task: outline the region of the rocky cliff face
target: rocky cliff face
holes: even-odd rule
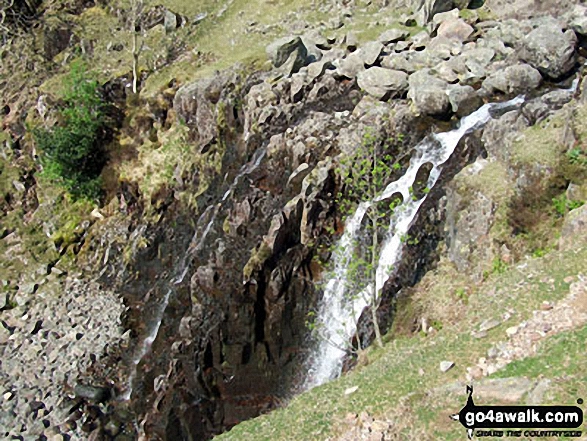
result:
[[[180,87],[171,82],[153,99],[141,101],[120,126],[119,140],[134,146],[180,138],[177,158],[148,156],[164,170],[166,179],[155,184],[127,172],[111,189],[109,202],[69,230],[63,226],[44,225],[54,247],[41,257],[36,277],[24,277],[22,267],[6,266],[12,284],[3,306],[1,343],[5,356],[47,359],[45,373],[54,385],[36,384],[31,373],[21,383],[13,381],[18,364],[2,363],[5,419],[0,420],[5,433],[23,437],[64,433],[75,438],[154,439],[206,439],[242,421],[283,404],[302,381],[310,336],[304,322],[321,295],[316,287],[322,270],[314,258],[328,259],[321,246],[335,239],[343,227],[333,195],[346,189],[335,174],[339,157],[352,151],[369,131],[379,140],[379,150],[394,156],[400,176],[410,158],[410,147],[430,132],[445,130],[486,102],[527,93],[524,108],[499,115],[481,132],[464,138],[412,229],[415,240],[408,247],[396,277],[386,285],[384,304],[379,313],[386,328],[392,320],[396,293],[417,283],[442,254],[473,278],[480,279],[494,260],[515,259],[517,242],[511,239],[512,228],[528,232],[533,218],[527,219],[542,202],[526,203],[538,187],[547,201],[568,187],[571,173],[559,164],[578,135],[558,111],[582,90],[570,87],[581,68],[587,9],[579,5],[556,18],[547,15],[509,20],[482,20],[474,10],[461,11],[441,2],[427,1],[420,10],[421,31],[396,23],[373,41],[358,45],[351,34],[337,40],[316,32],[280,39],[267,48],[272,67],[261,72],[240,66]],[[30,173],[9,177],[19,197],[6,196],[2,208],[6,218],[49,210],[50,201],[40,201]],[[546,121],[554,125],[562,140],[557,155],[543,156],[544,149],[529,150],[528,143],[537,143],[525,129]],[[18,228],[2,227],[3,253],[17,253],[25,268],[31,260]],[[45,295],[66,302],[68,322],[65,326],[42,319],[48,313],[37,308]],[[59,349],[81,357],[74,371],[55,368]],[[104,92],[123,108],[125,88],[111,81]],[[501,199],[518,200],[520,213],[505,212]],[[86,346],[80,327],[101,331]],[[359,333],[365,342],[373,338],[366,318]],[[6,118],[5,127],[22,127],[22,121]],[[61,391],[55,384],[62,382],[69,395],[58,401]],[[97,323],[78,321],[96,313]],[[502,228],[501,241],[488,232]],[[10,154],[22,154],[14,143]],[[76,268],[65,275],[59,268]],[[53,331],[60,343],[51,342]]]

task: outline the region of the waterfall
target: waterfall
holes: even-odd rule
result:
[[[420,199],[414,200],[411,189],[415,182],[417,173],[421,166],[427,163],[433,164],[427,182],[427,188],[432,189],[439,177],[444,163],[450,158],[459,142],[464,135],[483,126],[491,119],[492,112],[497,110],[502,112],[514,108],[523,102],[523,97],[518,97],[504,103],[486,104],[470,115],[462,119],[456,129],[428,137],[415,146],[408,168],[402,177],[388,185],[378,197],[371,201],[361,203],[354,214],[346,222],[344,232],[333,255],[333,271],[328,273],[330,278],[326,281],[322,300],[318,309],[316,328],[321,335],[314,351],[309,360],[309,367],[305,385],[308,389],[324,383],[340,375],[344,358],[350,341],[356,332],[356,325],[359,317],[368,305],[372,285],[367,286],[357,295],[352,296],[347,293],[349,265],[352,253],[345,252],[357,239],[361,233],[361,223],[370,206],[375,203],[390,198],[393,194],[400,193],[404,200],[392,213],[389,226],[383,241],[375,277],[376,292],[379,293],[385,283],[393,273],[394,268],[401,258],[404,238],[414,221],[420,207],[426,199],[428,194],[423,195]]]
[[[119,398],[124,401],[129,400],[132,394],[134,382],[137,376],[138,365],[148,353],[158,334],[166,310],[176,286],[182,283],[197,252],[201,250],[223,203],[227,200],[238,184],[242,177],[251,173],[259,166],[266,153],[266,148],[258,148],[250,160],[242,166],[219,203],[208,206],[197,221],[195,231],[186,250],[174,268],[173,276],[160,303],[154,306],[155,313],[145,335],[138,345],[136,350],[130,362],[130,371],[127,381],[127,387],[125,391]]]

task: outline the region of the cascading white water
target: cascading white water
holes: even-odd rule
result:
[[[427,194],[417,200],[412,199],[411,189],[414,184],[418,170],[426,163],[432,164],[427,183],[427,188],[432,189],[438,179],[443,165],[451,156],[460,140],[466,133],[482,127],[491,117],[490,111],[517,106],[523,102],[523,97],[518,97],[505,103],[487,104],[461,120],[457,129],[428,137],[416,146],[405,175],[388,185],[379,197],[372,201],[361,203],[353,216],[347,220],[344,233],[333,255],[333,271],[329,274],[331,278],[326,282],[322,300],[319,308],[316,327],[321,335],[315,351],[310,358],[305,387],[309,389],[339,376],[348,345],[355,332],[358,318],[370,303],[371,286],[366,286],[359,295],[348,295],[347,288],[348,266],[352,258],[346,250],[356,241],[360,231],[361,223],[368,209],[372,204],[389,198],[399,192],[403,198],[403,202],[396,208],[391,216],[390,224],[381,248],[375,280],[377,294],[393,273],[393,268],[400,260],[403,247],[402,239],[408,232],[415,219],[421,205],[427,199]]]
[[[195,253],[201,249],[212,227],[221,206],[235,189],[242,177],[251,173],[259,166],[266,153],[266,148],[259,148],[253,155],[250,161],[244,164],[223,196],[220,203],[208,206],[197,222],[195,232],[186,251],[176,265],[174,269],[175,276],[171,280],[170,284],[162,300],[156,307],[153,319],[146,335],[140,343],[130,362],[130,371],[125,392],[119,398],[125,401],[130,399],[133,389],[133,385],[137,375],[138,366],[150,350],[152,344],[156,339],[166,310],[175,287],[183,282]]]

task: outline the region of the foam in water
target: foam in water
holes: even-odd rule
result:
[[[521,96],[507,102],[498,104],[486,104],[472,114],[462,119],[457,129],[428,137],[416,146],[408,168],[402,177],[388,185],[381,195],[372,201],[361,203],[352,217],[347,220],[344,233],[333,256],[334,270],[330,279],[326,282],[323,297],[319,308],[317,328],[321,335],[315,351],[311,357],[305,387],[309,389],[335,378],[340,374],[349,343],[356,331],[356,325],[359,317],[370,302],[373,285],[367,285],[359,295],[351,296],[346,292],[348,272],[348,266],[352,257],[343,251],[356,241],[360,233],[361,223],[367,211],[372,204],[389,198],[396,193],[403,195],[403,202],[394,210],[386,236],[383,242],[375,278],[376,291],[378,294],[393,272],[394,266],[400,261],[403,247],[402,238],[406,235],[427,195],[418,200],[413,200],[411,192],[417,173],[421,166],[427,163],[433,164],[427,182],[427,188],[431,189],[437,181],[444,163],[450,158],[458,143],[465,134],[481,127],[490,120],[492,110],[506,110],[523,103]]]
[[[189,270],[189,266],[193,259],[197,251],[201,250],[212,227],[221,206],[228,198],[234,190],[242,177],[251,173],[259,166],[266,153],[265,148],[260,148],[253,155],[252,159],[242,166],[232,183],[224,195],[220,203],[208,206],[198,220],[194,234],[186,251],[178,262],[174,269],[175,277],[171,280],[171,284],[168,288],[161,302],[156,307],[154,317],[148,329],[147,334],[140,343],[130,362],[130,371],[127,383],[127,389],[119,398],[125,401],[129,400],[132,394],[134,382],[137,376],[138,365],[148,353],[152,344],[157,337],[161,324],[175,286],[182,283]]]

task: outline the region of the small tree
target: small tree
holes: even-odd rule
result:
[[[364,136],[362,142],[352,154],[342,159],[338,171],[344,191],[338,193],[337,201],[344,220],[353,215],[361,203],[366,210],[364,219],[366,223],[362,229],[362,234],[357,236],[342,252],[346,253],[347,265],[346,290],[352,296],[362,295],[369,306],[377,344],[383,346],[377,312],[380,304],[381,298],[377,288],[377,274],[381,253],[381,248],[386,227],[385,222],[398,204],[399,200],[377,201],[388,183],[393,172],[399,164],[393,164],[391,155],[382,155],[378,150],[382,143],[372,132],[367,132]]]
[[[64,106],[59,112],[59,125],[50,129],[39,128],[33,131],[35,139],[42,153],[41,158],[45,174],[54,179],[59,180],[75,198],[83,197],[96,198],[100,192],[100,181],[99,176],[105,162],[104,150],[102,144],[105,132],[105,105],[98,91],[98,83],[88,77],[83,64],[79,63],[73,63],[71,72],[65,83]]]

